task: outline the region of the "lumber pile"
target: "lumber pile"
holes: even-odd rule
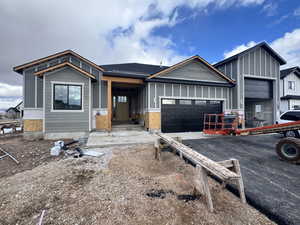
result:
[[[212,160],[197,152],[191,148],[181,143],[180,140],[176,140],[166,135],[157,132],[158,138],[155,143],[156,157],[159,161],[161,158],[161,149],[167,146],[173,149],[181,158],[185,158],[191,162],[196,165],[196,172],[197,176],[195,178],[195,188],[206,197],[207,204],[209,209],[209,211],[213,212],[213,205],[208,183],[208,174],[212,174],[214,176],[219,178],[223,182],[224,186],[228,183],[235,183],[240,194],[241,202],[246,203],[244,188],[240,167],[238,160],[234,159],[227,160],[220,162],[216,162]]]

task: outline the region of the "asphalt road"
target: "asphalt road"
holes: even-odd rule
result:
[[[265,135],[241,137],[220,137],[208,139],[188,140],[184,141],[185,144],[204,155],[216,161],[220,161],[232,158],[240,160],[241,169],[245,187],[245,191],[248,203],[254,206],[279,224],[287,224],[300,225],[300,165],[295,165],[279,160],[275,151],[275,146],[281,137],[279,134],[274,135]]]

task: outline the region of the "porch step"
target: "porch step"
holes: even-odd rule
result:
[[[105,147],[119,145],[125,145],[146,144],[153,144],[157,137],[154,135],[146,131],[131,131],[125,130],[127,131],[123,131],[101,132],[94,132],[90,133],[87,144],[88,147]]]
[[[113,125],[112,127],[112,131],[143,131],[144,129],[144,127],[142,125],[138,124],[123,124],[121,125]]]

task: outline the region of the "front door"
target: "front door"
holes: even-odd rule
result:
[[[115,115],[115,120],[118,121],[129,121],[129,104],[128,97],[126,96],[117,96],[116,100]]]

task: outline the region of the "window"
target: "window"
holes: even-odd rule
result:
[[[127,101],[127,96],[118,96],[118,102],[121,103],[126,103]]]
[[[197,105],[205,105],[208,103],[204,100],[196,100],[195,103]]]
[[[82,85],[64,84],[54,84],[53,89],[53,109],[56,110],[82,110]]]
[[[295,81],[288,81],[288,89],[291,90],[295,90]]]
[[[162,104],[175,104],[175,99],[163,99],[162,102]]]
[[[222,102],[218,101],[211,101],[213,100],[209,101],[209,104],[220,104]]]
[[[293,108],[295,110],[300,110],[300,105],[294,105]]]
[[[300,120],[300,112],[296,112],[290,111],[291,112],[287,112],[283,114],[280,118],[282,120],[296,121]]]
[[[179,103],[183,105],[191,105],[192,103],[192,101],[190,100],[179,100]]]

